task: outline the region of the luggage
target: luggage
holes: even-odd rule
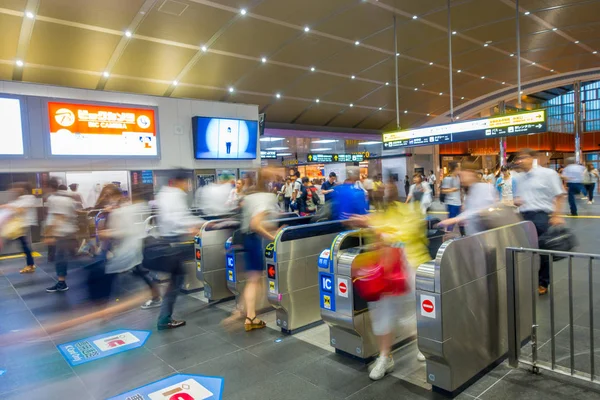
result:
[[[354,288],[359,296],[367,302],[371,302],[379,300],[383,294],[401,295],[410,291],[409,274],[407,271],[408,266],[405,258],[403,249],[400,247],[385,247],[377,251],[367,255],[363,258],[363,262],[360,261],[360,254],[354,262],[359,264],[357,269],[353,269],[353,282]]]
[[[558,251],[563,251],[567,252],[573,250],[577,245],[577,241],[575,235],[566,227],[562,225],[555,225],[557,226],[552,226],[543,234],[539,238],[539,245],[540,249]],[[552,258],[556,261],[566,258],[562,256],[555,256]]]

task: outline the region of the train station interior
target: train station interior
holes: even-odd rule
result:
[[[0,399],[64,400],[463,399],[600,399],[600,253],[598,248],[600,229],[600,0],[0,0]]]

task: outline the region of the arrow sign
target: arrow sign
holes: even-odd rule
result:
[[[130,350],[141,347],[144,345],[151,333],[150,331],[130,330],[118,330],[75,341],[62,344],[57,346],[64,358],[69,362],[71,366],[75,366]]]
[[[213,377],[197,375],[177,374],[149,384],[111,398],[108,400],[209,400],[218,400],[222,399],[224,384],[224,379],[219,377]]]
[[[334,155],[334,160],[337,161],[338,161],[338,155],[336,155],[338,154]]]

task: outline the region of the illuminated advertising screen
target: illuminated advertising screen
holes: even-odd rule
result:
[[[68,156],[118,156],[155,157],[159,156],[158,149],[157,131],[155,109],[145,108],[54,102],[48,102],[48,108],[51,155]]]
[[[258,121],[203,117],[194,117],[192,120],[192,125],[194,144],[194,155],[196,159],[256,159],[257,155],[258,131]]]
[[[393,132],[383,134],[384,149],[423,146],[492,138],[540,133],[547,132],[546,115],[545,110],[536,110],[538,111],[525,112],[494,117],[458,122],[450,124],[431,126],[416,129]]]
[[[23,130],[21,107],[21,100],[17,98],[4,98],[0,97],[0,144],[0,156],[24,155]]]

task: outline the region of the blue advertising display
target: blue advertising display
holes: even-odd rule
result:
[[[333,292],[334,284],[334,278],[332,274],[321,273],[320,272],[319,276],[320,307],[327,310],[334,311],[336,310],[335,301],[335,296]]]
[[[221,400],[224,384],[223,378],[197,375],[176,374],[167,378],[152,383],[108,399],[109,400]]]
[[[195,159],[256,159],[257,155],[258,131],[258,121],[203,117],[193,117],[192,123]]]
[[[69,362],[71,366],[75,366],[137,348],[143,346],[151,333],[150,331],[128,330],[118,330],[63,344],[57,346],[64,358]]]

